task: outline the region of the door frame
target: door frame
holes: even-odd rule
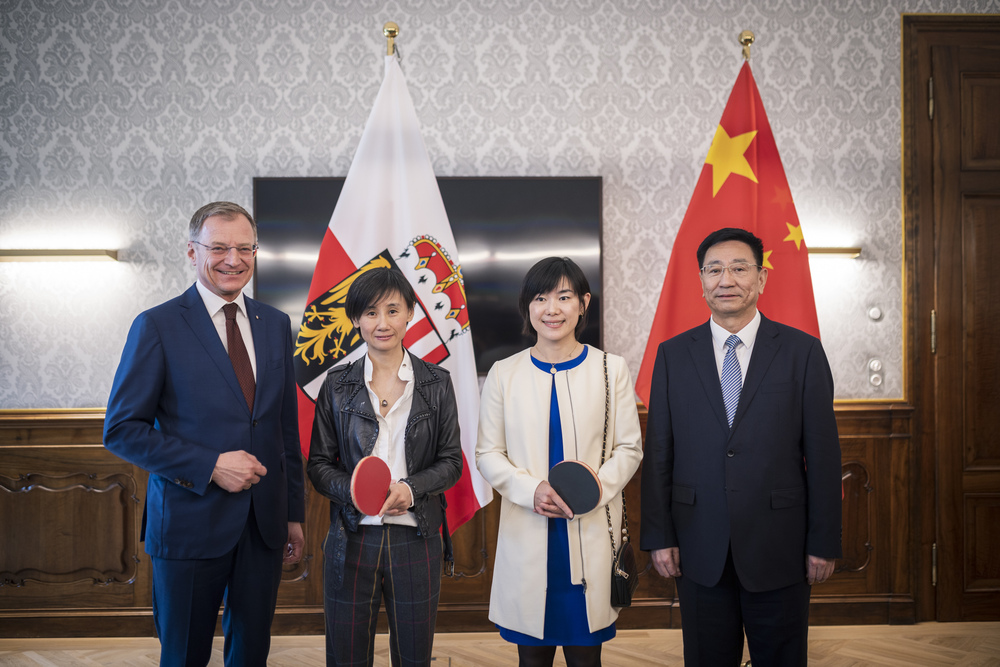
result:
[[[935,548],[940,499],[938,495],[934,357],[931,353],[931,311],[935,305],[935,209],[933,171],[933,126],[929,118],[930,96],[927,79],[931,70],[931,49],[935,34],[959,36],[963,33],[1000,29],[1000,17],[993,15],[927,15],[903,14],[901,18],[902,38],[901,58],[902,90],[904,296],[904,351],[906,368],[904,390],[914,407],[914,441],[917,465],[911,515],[914,519],[915,543],[912,566],[917,622],[937,620],[936,558]]]

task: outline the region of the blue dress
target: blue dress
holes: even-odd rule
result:
[[[547,581],[544,637],[540,639],[498,626],[501,637],[507,641],[525,646],[592,646],[601,644],[615,637],[616,628],[614,623],[593,633],[589,632],[584,586],[571,584],[568,537],[568,521],[564,519],[548,519],[548,548]],[[555,374],[550,370],[565,371],[580,365],[586,359],[589,348],[585,346],[583,353],[571,360],[558,364],[548,364],[531,357],[531,361],[540,371],[552,375],[549,430],[549,464],[550,468],[564,459],[562,432],[555,383]]]

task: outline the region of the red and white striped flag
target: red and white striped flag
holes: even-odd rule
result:
[[[303,453],[308,454],[315,402],[327,370],[338,364],[362,357],[366,345],[343,311],[348,288],[359,273],[378,266],[396,266],[409,279],[419,299],[403,345],[413,354],[449,370],[457,397],[464,463],[461,480],[446,493],[449,529],[453,532],[492,499],[492,490],[476,469],[474,456],[479,410],[479,392],[465,289],[454,238],[422,137],[412,100],[395,56],[386,56],[384,80],[381,86],[323,240],[295,348],[296,375],[299,388],[299,422]]]

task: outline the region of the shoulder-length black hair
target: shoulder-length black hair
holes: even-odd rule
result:
[[[523,321],[522,331],[527,337],[537,338],[537,333],[530,323],[529,307],[531,302],[537,295],[547,293],[557,288],[564,278],[579,299],[583,309],[575,330],[575,335],[578,340],[586,324],[588,310],[584,301],[584,295],[590,293],[589,283],[582,269],[570,259],[565,257],[549,257],[539,261],[529,269],[522,282],[518,300],[518,309]]]

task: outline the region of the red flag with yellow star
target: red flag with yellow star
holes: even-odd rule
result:
[[[749,63],[745,61],[732,91],[672,249],[666,275],[636,385],[636,393],[648,404],[651,378],[657,347],[663,341],[705,322],[711,315],[703,297],[696,254],[698,246],[709,233],[724,227],[744,228],[761,238],[764,244],[764,265],[769,271],[767,288],[758,301],[758,309],[769,318],[797,328],[819,338],[819,331],[806,245],[773,135]]]

